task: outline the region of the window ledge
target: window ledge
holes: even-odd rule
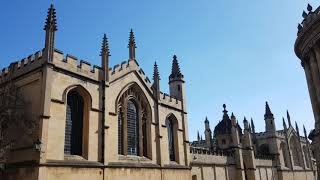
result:
[[[64,155],[64,160],[68,161],[69,160],[85,161],[86,161],[88,160],[83,157],[78,155]]]
[[[151,160],[149,158],[145,157],[143,157],[131,155],[123,156],[125,155],[119,155],[119,160],[122,160],[136,162],[150,162]]]

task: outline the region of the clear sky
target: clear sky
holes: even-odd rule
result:
[[[137,60],[151,80],[154,60],[158,62],[162,80],[161,85],[162,91],[168,92],[168,78],[171,68],[172,55],[177,54],[186,82],[188,115],[190,140],[195,140],[197,129],[202,133],[204,129],[204,118],[208,116],[212,130],[222,117],[222,104],[226,103],[230,113],[234,112],[241,125],[244,116],[254,119],[257,131],[264,131],[264,119],[265,101],[269,102],[278,129],[282,128],[282,116],[286,116],[286,110],[289,109],[292,121],[297,121],[301,131],[304,123],[308,131],[315,126],[304,72],[293,49],[296,36],[298,23],[302,21],[301,15],[309,2],[315,9],[320,3],[315,0],[269,0],[265,1],[249,0],[244,1],[230,0],[219,1],[215,0],[163,0],[159,1],[145,0],[98,0],[90,1],[68,0],[54,0],[57,11],[58,21],[58,31],[56,35],[56,48],[97,65],[101,64],[99,54],[103,32],[108,34],[111,53],[111,67],[128,59],[127,43],[130,28],[134,29],[137,45]],[[43,48],[44,44],[44,33],[43,28],[47,10],[51,1],[47,0],[41,0],[28,1],[24,0],[6,1],[2,0],[0,4],[0,68],[4,67],[14,60],[19,60]]]

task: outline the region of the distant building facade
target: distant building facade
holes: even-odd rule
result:
[[[207,117],[204,122],[205,126],[205,139],[201,140],[198,133],[198,140],[191,143],[191,148],[193,157],[191,161],[192,173],[194,179],[211,179],[212,176],[223,179],[269,179],[273,180],[280,179],[282,180],[305,179],[315,180],[317,174],[314,157],[307,136],[307,132],[303,126],[303,134],[301,137],[297,122],[294,129],[288,110],[287,113],[287,123],[283,117],[283,130],[276,129],[274,116],[267,102],[266,103],[264,119],[265,127],[265,132],[256,132],[254,122],[251,118],[251,124],[244,116],[243,125],[244,129],[242,130],[234,114],[229,115],[225,105],[223,105],[223,114],[222,118],[214,128],[214,132],[211,137],[211,131]]]

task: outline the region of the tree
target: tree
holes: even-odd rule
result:
[[[9,151],[15,146],[20,144],[33,143],[33,139],[32,137],[36,129],[37,124],[35,119],[32,114],[27,112],[28,103],[24,101],[24,100],[21,94],[19,94],[18,89],[13,83],[9,82],[10,83],[0,86],[0,162],[4,163],[6,160],[6,156]],[[25,142],[26,138],[28,138],[30,142]]]

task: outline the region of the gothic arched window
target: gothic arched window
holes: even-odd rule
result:
[[[303,146],[303,150],[306,164],[307,168],[310,168],[310,159],[309,156],[310,158],[308,151],[309,153],[307,146]]]
[[[283,141],[280,145],[282,153],[282,155],[285,167],[288,167],[289,169],[290,165],[289,154],[287,145],[286,145]]]
[[[138,117],[137,108],[133,101],[129,100],[128,102],[127,109],[127,137],[128,141],[127,146],[127,151],[128,155],[138,155],[139,145],[139,136],[138,134],[139,130],[139,126]]]
[[[83,143],[83,126],[84,104],[84,100],[82,96],[76,91],[72,91],[68,93],[67,98],[66,120],[65,132],[65,136],[64,153],[70,155],[82,155],[83,151],[82,147]]]
[[[296,138],[294,135],[292,138],[291,136],[290,143],[290,147],[292,154],[293,162],[295,166],[301,166],[301,164],[299,154],[299,150]]]
[[[177,152],[176,154],[177,148],[177,129],[177,123],[176,118],[172,115],[167,118],[166,123],[168,139],[168,147],[169,157],[170,161],[177,161]]]
[[[133,85],[121,94],[117,102],[118,112],[118,154],[125,155],[142,156],[152,158],[151,149],[152,151],[150,139],[151,133],[151,109],[148,102],[146,97],[138,85]]]

